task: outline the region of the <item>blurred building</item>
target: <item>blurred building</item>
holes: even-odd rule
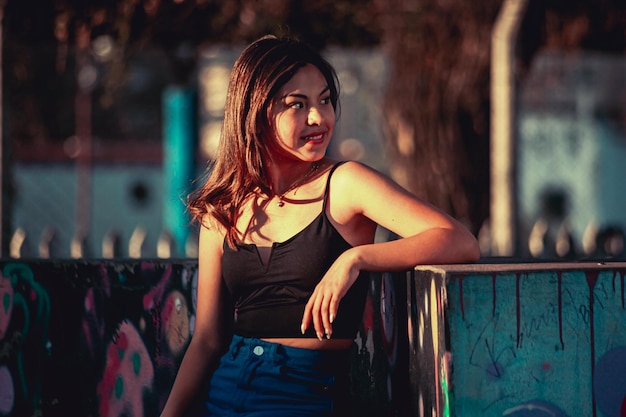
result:
[[[524,252],[537,257],[564,256],[570,254],[589,256],[600,250],[597,246],[606,234],[623,232],[626,228],[626,60],[623,56],[588,53],[566,54],[558,51],[545,51],[535,58],[529,75],[521,87],[519,122],[518,167],[520,236],[535,235]]]
[[[178,173],[175,163],[188,164],[178,153],[191,154],[195,165],[191,177],[198,177],[216,150],[230,69],[241,48],[208,48],[200,54],[193,85],[176,86],[166,68],[167,58],[152,51],[129,62],[127,81],[119,100],[107,110],[94,109],[93,136],[89,159],[79,157],[82,144],[71,137],[53,146],[31,147],[16,146],[12,163],[13,195],[10,221],[16,245],[22,257],[182,257],[195,255],[195,234],[192,228],[184,229],[184,243],[175,233],[186,227],[182,197],[193,185],[190,177],[172,188],[172,177]],[[622,237],[626,227],[626,195],[623,184],[626,180],[626,124],[624,117],[626,98],[626,58],[581,52],[574,55],[545,50],[536,57],[528,75],[520,86],[517,155],[519,232],[522,256],[535,258],[593,256],[609,236]],[[341,117],[329,152],[334,158],[360,160],[384,172],[388,172],[381,122],[388,63],[383,53],[376,50],[349,50],[331,49],[325,53],[335,66],[341,83]],[[197,114],[188,115],[196,124],[197,146],[174,138],[167,126],[169,120],[186,116],[175,109],[181,106],[166,92],[178,89],[197,90]],[[77,218],[87,225],[85,236],[80,236]],[[616,253],[624,253],[623,246],[610,249]]]

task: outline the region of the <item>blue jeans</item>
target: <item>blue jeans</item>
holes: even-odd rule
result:
[[[228,417],[232,416],[267,417],[288,416],[292,417],[349,416],[349,386],[348,382],[349,356],[347,351],[322,351],[294,348],[251,338],[245,338],[235,335],[228,351],[221,359],[219,366],[212,375],[205,404],[208,416]]]

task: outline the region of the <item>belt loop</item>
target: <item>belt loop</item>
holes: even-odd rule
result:
[[[274,363],[281,365],[283,365],[287,362],[287,358],[288,356],[286,352],[285,347],[281,344],[277,344],[275,350],[274,359]]]
[[[237,357],[239,352],[241,348],[244,344],[245,342],[244,338],[237,336],[233,336],[234,339],[230,349],[231,353],[231,358],[234,359]],[[238,341],[236,340],[239,339]]]

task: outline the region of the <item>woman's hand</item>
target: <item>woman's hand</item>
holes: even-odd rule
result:
[[[331,266],[314,290],[305,307],[302,321],[301,330],[303,335],[309,327],[312,321],[318,339],[322,340],[325,337],[330,340],[332,333],[332,324],[337,314],[339,303],[353,284],[359,275],[360,271],[358,267],[358,248],[352,248],[342,254]]]

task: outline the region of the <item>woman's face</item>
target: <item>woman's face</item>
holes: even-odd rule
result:
[[[298,70],[290,80],[281,88],[273,99],[270,112],[270,120],[275,134],[276,146],[269,147],[273,150],[273,156],[285,159],[295,159],[303,161],[313,161],[321,159],[325,154],[333,133],[335,122],[335,114],[330,95],[330,90],[327,82],[323,75],[315,66],[308,64]]]

